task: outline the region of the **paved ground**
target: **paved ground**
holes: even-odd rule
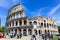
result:
[[[27,36],[23,36],[23,37],[19,39],[15,38],[1,38],[0,40],[30,40],[30,36],[25,37]],[[42,37],[36,36],[37,38],[37,40],[43,40]],[[48,40],[48,39],[47,38],[47,40]]]

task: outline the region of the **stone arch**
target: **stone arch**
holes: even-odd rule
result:
[[[32,30],[30,28],[28,31],[29,36],[30,35],[32,35]]]
[[[41,30],[39,30],[39,34],[41,34]]]
[[[43,26],[43,23],[41,23],[41,26]]]
[[[19,20],[19,24],[22,25],[22,20]]]
[[[32,25],[32,22],[30,20],[29,24]]]
[[[24,19],[24,25],[28,24],[27,23],[26,19],[25,21]]]
[[[20,34],[21,33],[21,29],[19,29]]]
[[[33,25],[35,29],[37,25],[37,21],[34,21],[33,24]]]
[[[48,29],[48,35],[50,33]]]
[[[27,33],[25,28],[23,31],[23,35],[26,36],[26,32]]]
[[[46,22],[46,20],[43,21]]]
[[[15,29],[15,34],[17,34],[17,29]]]
[[[45,34],[47,34],[47,30],[45,30]]]
[[[33,25],[37,25],[37,21],[35,21],[34,20]]]
[[[34,31],[37,36],[37,30],[34,30]]]

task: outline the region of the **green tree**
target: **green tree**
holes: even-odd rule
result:
[[[0,28],[0,33],[4,33],[5,27],[3,26],[1,27]]]
[[[60,26],[58,26],[58,30],[60,34]]]

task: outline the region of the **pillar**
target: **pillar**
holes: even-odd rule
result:
[[[18,22],[18,27],[19,25],[19,20]]]
[[[21,29],[21,32],[23,36],[23,29]]]
[[[44,20],[43,22],[43,29],[44,27]]]
[[[14,21],[14,26],[16,26],[16,21]]]
[[[17,33],[18,35],[19,31],[17,28]]]
[[[11,23],[11,28],[12,26],[12,21]]]
[[[46,29],[47,27],[47,21],[46,23]]]
[[[13,33],[15,33],[15,29],[13,29]]]
[[[28,29],[26,29],[27,31],[27,36],[28,34]]]
[[[29,22],[27,18],[27,25],[29,25]]]
[[[22,20],[22,25],[24,25],[24,20]]]

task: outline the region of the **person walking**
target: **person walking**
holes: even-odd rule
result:
[[[36,40],[36,36],[34,35],[32,35],[30,39],[31,40]]]

